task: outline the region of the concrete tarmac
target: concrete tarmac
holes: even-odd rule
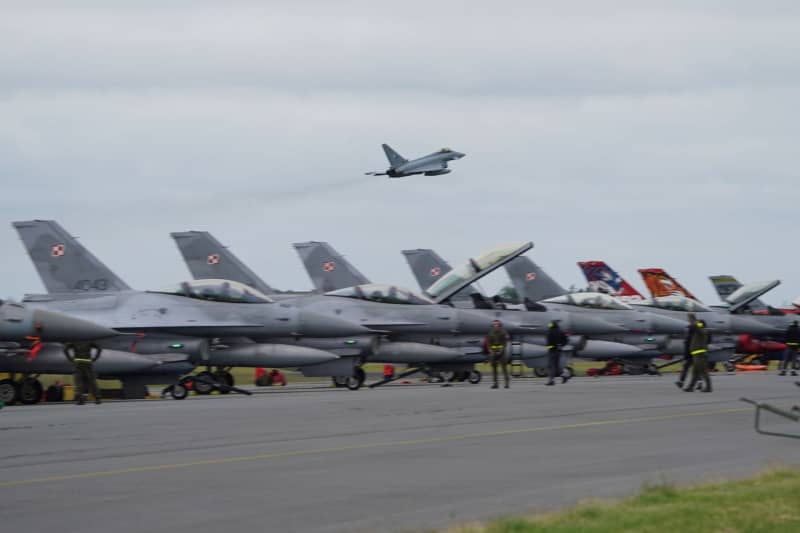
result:
[[[508,389],[491,390],[488,383],[448,387],[395,385],[360,391],[287,387],[252,396],[205,397],[186,400],[111,402],[99,406],[49,405],[7,408],[0,411],[0,516],[4,531],[109,532],[285,531],[308,532],[419,530],[472,520],[562,507],[586,498],[614,498],[629,495],[646,483],[671,482],[686,483],[746,476],[773,465],[800,465],[799,441],[757,435],[753,430],[753,408],[738,401],[741,395],[787,407],[800,403],[800,392],[792,378],[762,375],[716,375],[714,394],[679,392],[669,377],[577,378],[562,386],[544,387],[544,380],[519,379]],[[800,429],[800,425],[773,423],[777,427]]]

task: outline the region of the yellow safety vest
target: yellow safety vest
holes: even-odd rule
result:
[[[695,350],[690,353],[693,356],[700,355],[705,353],[709,350],[705,349],[697,349],[699,350]]]

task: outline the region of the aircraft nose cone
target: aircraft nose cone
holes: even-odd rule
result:
[[[652,333],[673,335],[674,334],[682,334],[686,333],[688,326],[688,321],[677,319],[653,313],[649,313],[649,319],[650,327]]]
[[[59,313],[41,309],[36,309],[33,315],[35,323],[39,325],[39,336],[45,341],[66,341],[89,340],[111,337],[117,335],[116,331],[86,320]]]
[[[755,318],[736,315],[730,315],[730,328],[732,333],[737,334],[749,334],[757,336],[762,335],[774,335],[782,332],[783,331],[765,322],[763,322]]]
[[[467,155],[464,153],[456,152],[455,155],[456,158],[459,159],[463,158]]]
[[[568,321],[568,328],[571,333],[583,335],[597,335],[609,333],[617,333],[626,332],[625,328],[606,321],[600,318],[594,317],[584,313],[570,313]]]
[[[316,337],[341,337],[368,334],[371,330],[359,324],[346,319],[331,315],[325,314],[303,309],[299,314],[300,329],[299,334],[302,335]]]

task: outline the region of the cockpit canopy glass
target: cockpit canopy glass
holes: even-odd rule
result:
[[[596,309],[615,310],[632,310],[633,308],[611,296],[603,293],[586,292],[580,293],[571,293],[544,300],[544,303],[564,304]]]
[[[411,291],[395,286],[379,284],[364,284],[325,293],[326,295],[358,299],[380,303],[399,304],[430,305],[434,302],[426,298]]]
[[[741,287],[728,296],[726,300],[729,304],[734,305],[752,300],[760,296],[780,284],[780,281],[776,280],[769,280],[771,281],[754,282]]]
[[[259,291],[240,282],[220,279],[204,279],[182,282],[177,285],[157,292],[211,301],[235,303],[272,303],[273,300]]]
[[[678,295],[671,295],[669,296],[644,300],[641,305],[674,311],[689,312],[711,312],[712,309],[697,301]]]
[[[521,243],[518,242],[499,246],[483,253],[473,259],[443,275],[438,281],[425,290],[426,294],[432,297],[436,298],[442,295],[456,285],[463,284],[477,274],[506,260],[515,255],[518,255],[522,249],[526,249],[532,246],[529,242]]]
[[[441,148],[440,152],[444,153],[448,153],[452,152],[452,149],[445,147],[443,148]]]

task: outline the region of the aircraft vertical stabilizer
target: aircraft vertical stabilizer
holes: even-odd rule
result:
[[[431,249],[418,249],[414,250],[403,250],[402,252],[420,288],[423,292],[444,275],[451,271],[452,267],[437,253]],[[478,289],[471,285],[452,296],[450,300],[463,301],[471,301],[471,294],[479,293]]]
[[[668,274],[663,269],[657,268],[651,268],[649,269],[639,269],[639,272],[643,279],[648,289],[653,297],[663,297],[673,295],[680,295],[694,300],[699,301],[691,292],[686,289],[675,279]]]
[[[396,168],[408,162],[408,160],[402,156],[393,149],[387,144],[382,144],[382,147],[390,164],[390,168]]]
[[[188,231],[186,232],[176,232],[170,234],[174,240],[191,274],[194,279],[225,279],[243,283],[266,294],[277,292],[265,282],[208,232],[200,231]]]
[[[629,283],[623,278],[619,274],[603,261],[582,261],[577,264],[582,271],[589,285],[589,289],[596,292],[603,292],[619,298],[624,301],[639,301],[644,300],[643,296]]]
[[[537,302],[545,299],[563,295],[567,293],[565,289],[534,262],[529,258],[525,256],[520,256],[515,258],[506,264],[505,268],[520,298],[532,302]]]
[[[131,288],[92,254],[55,221],[33,220],[13,223],[48,293],[115,292]]]
[[[325,242],[310,241],[302,243],[297,243],[293,245],[301,259],[316,290],[322,292],[326,292],[371,283],[368,279],[331,246]]]

